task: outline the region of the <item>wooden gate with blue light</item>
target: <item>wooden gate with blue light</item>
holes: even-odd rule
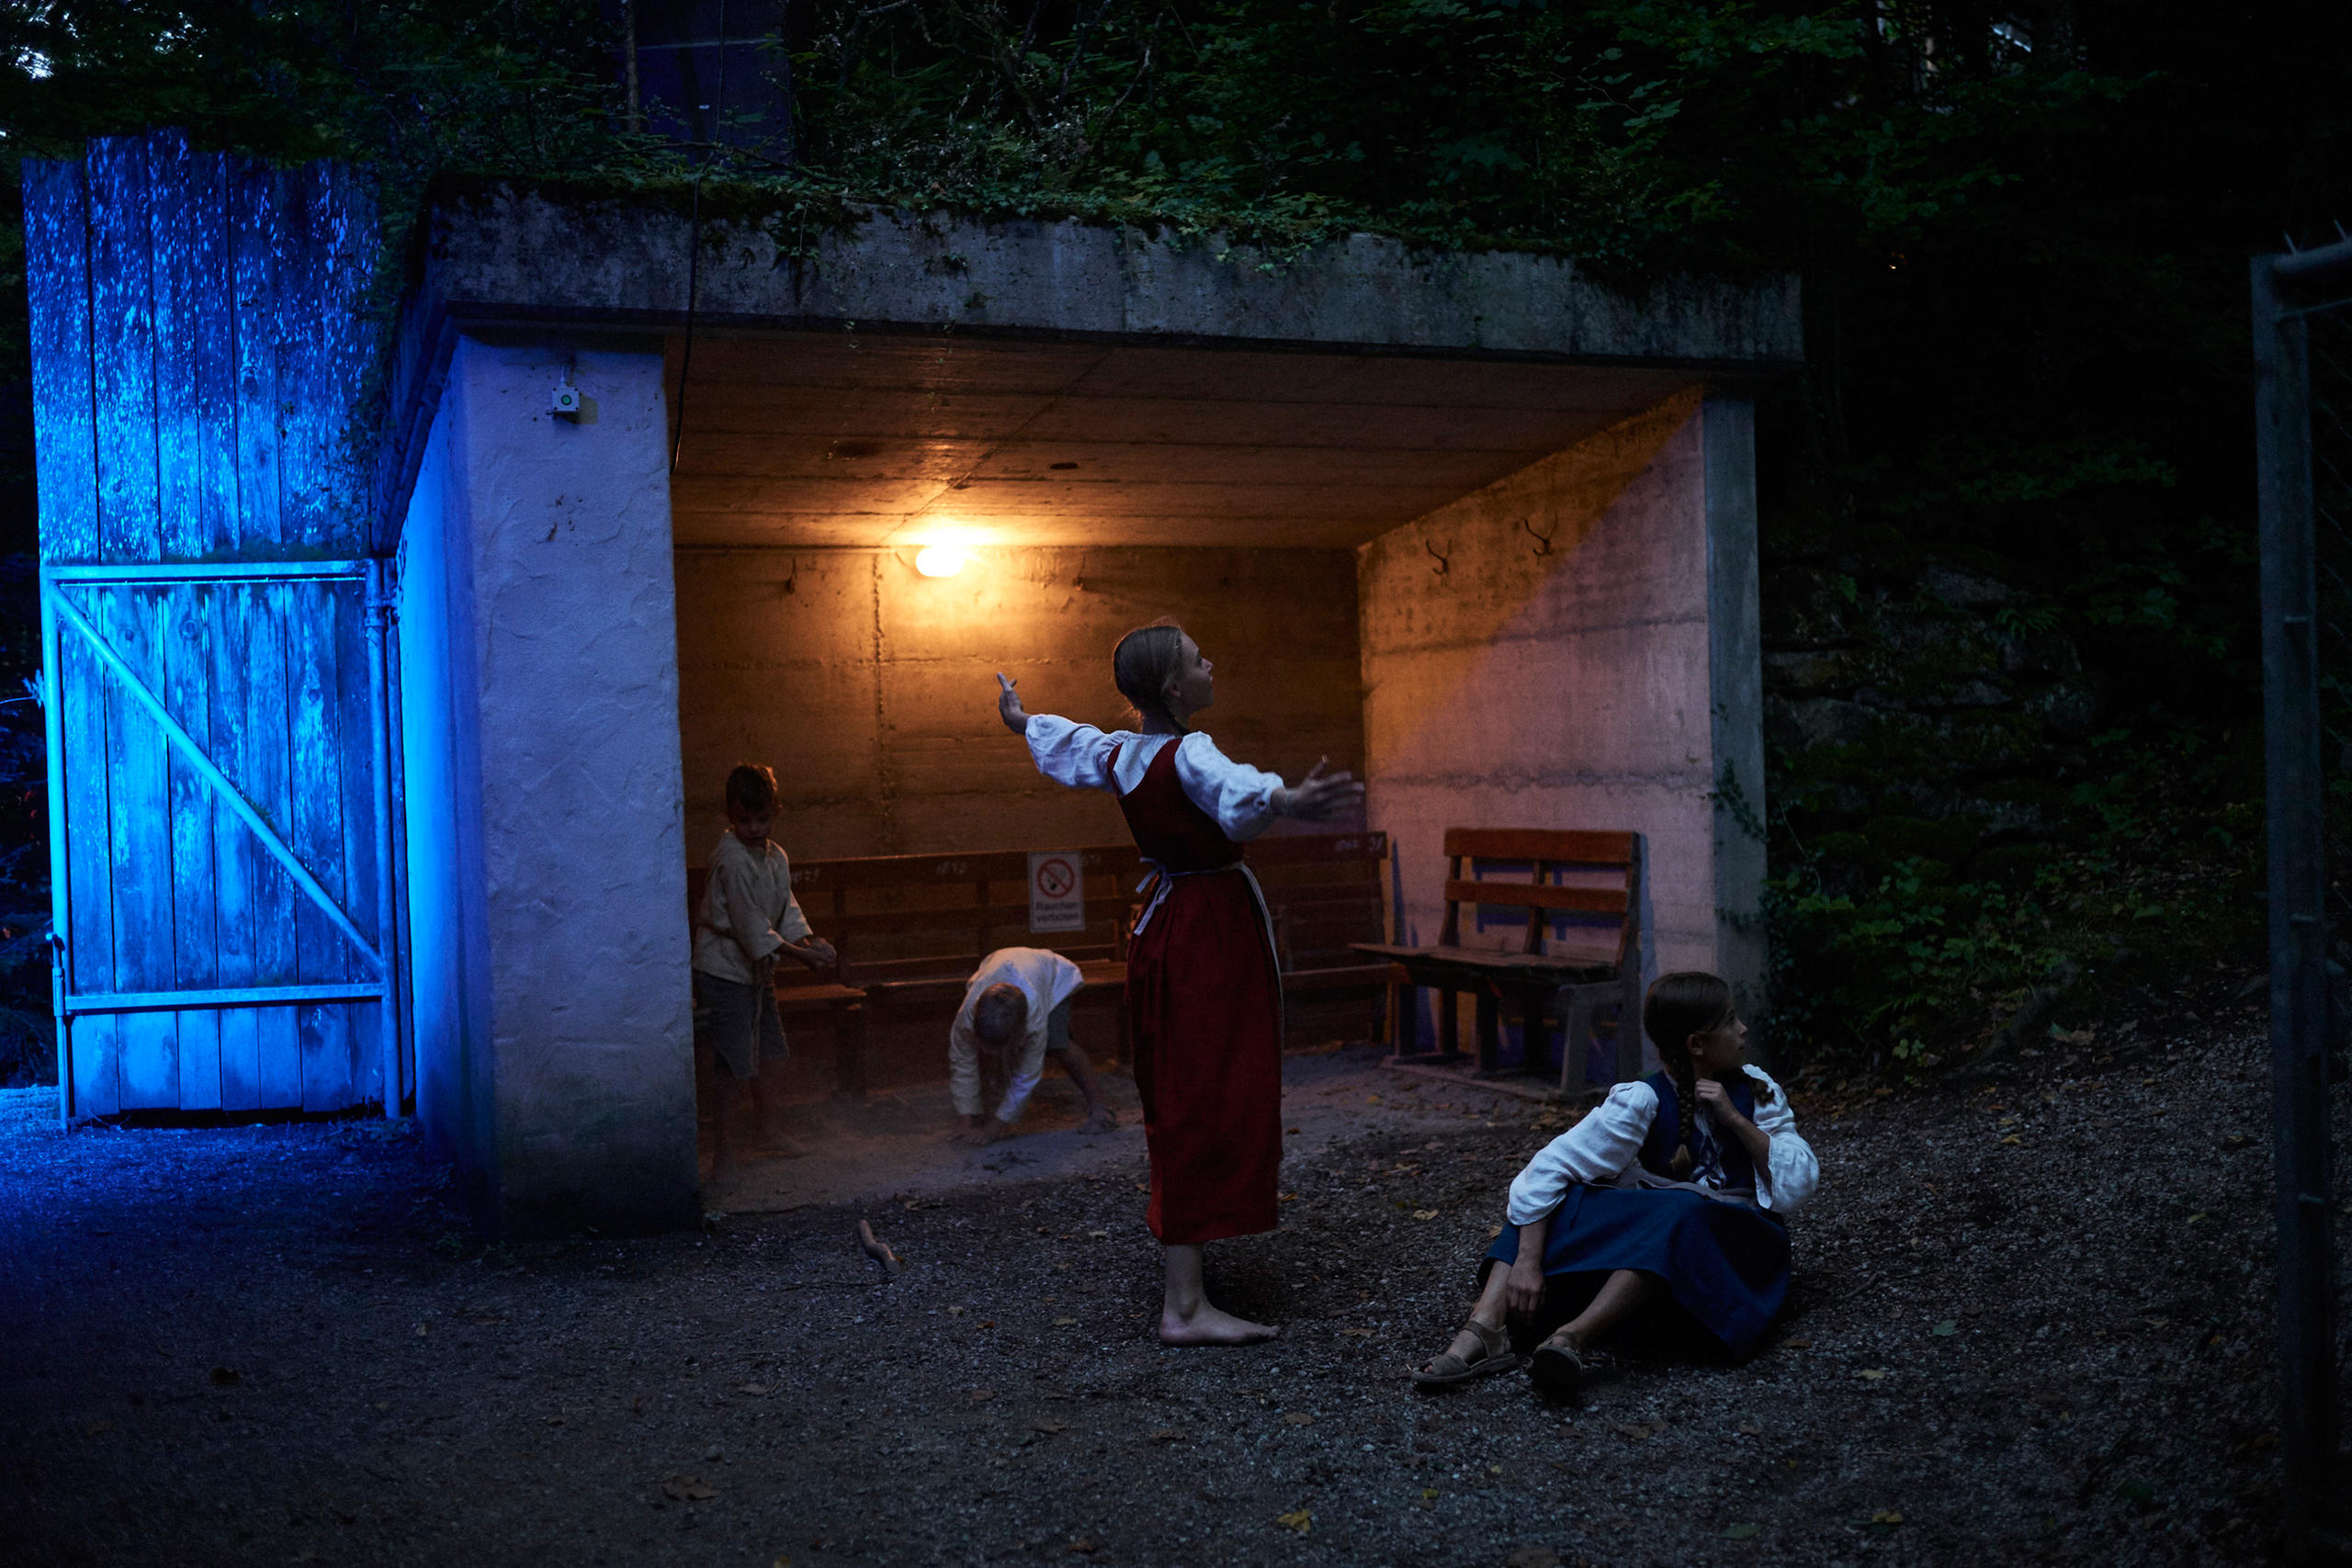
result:
[[[63,942],[58,969],[62,1089],[68,1118],[141,1111],[334,1111],[399,1097],[399,1062],[388,1055],[390,904],[383,649],[384,607],[375,562],[327,561],[218,567],[57,566],[43,570],[42,601],[53,795],[53,874]]]
[[[332,165],[283,168],[196,151],[175,131],[95,141],[84,160],[25,164],[27,251],[42,548],[41,591],[62,1114],[322,1112],[402,1102],[397,878],[387,573],[370,516],[373,471],[357,419],[373,345],[362,304],[378,240],[371,197]]]

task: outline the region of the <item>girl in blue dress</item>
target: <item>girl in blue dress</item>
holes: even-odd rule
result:
[[[1818,1183],[1818,1163],[1796,1128],[1785,1095],[1766,1073],[1742,1061],[1746,1032],[1726,983],[1710,973],[1686,972],[1661,976],[1645,997],[1642,1023],[1666,1067],[1645,1080],[1617,1085],[1600,1105],[1534,1156],[1510,1185],[1507,1225],[1480,1264],[1481,1293],[1469,1319],[1444,1351],[1417,1370],[1414,1382],[1426,1390],[1457,1385],[1517,1367],[1507,1325],[1533,1318],[1552,1284],[1591,1289],[1590,1303],[1537,1348],[1527,1370],[1539,1389],[1556,1399],[1572,1394],[1584,1375],[1588,1348],[1598,1336],[1636,1315],[1660,1316],[1669,1303],[1736,1357],[1754,1350],[1786,1296],[1790,1253],[1784,1216],[1808,1200]]]

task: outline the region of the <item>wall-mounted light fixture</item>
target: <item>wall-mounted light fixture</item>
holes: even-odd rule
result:
[[[915,565],[920,573],[928,577],[948,577],[957,574],[967,563],[967,552],[959,546],[952,544],[936,544],[922,549],[916,557]]]

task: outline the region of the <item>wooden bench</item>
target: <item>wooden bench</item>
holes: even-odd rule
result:
[[[866,1090],[865,1042],[876,1012],[916,1010],[952,1014],[980,959],[1001,946],[1047,947],[1079,963],[1084,977],[1077,1004],[1114,1009],[1123,1042],[1126,935],[1141,902],[1136,889],[1147,871],[1131,843],[1064,850],[1080,870],[1086,923],[1080,931],[1034,933],[1029,928],[1029,851],[794,861],[794,891],[813,929],[841,951],[838,965],[823,975],[788,962],[776,966],[776,996],[787,1021],[828,1021],[834,1031],[837,1084],[854,1095]],[[1402,972],[1384,961],[1367,961],[1351,950],[1358,939],[1393,931],[1393,867],[1385,833],[1267,836],[1248,850],[1272,913],[1286,998],[1318,1000],[1351,993],[1380,992],[1389,1019]],[[698,908],[706,872],[689,871],[690,908]]]
[[[1411,984],[1438,991],[1438,1052],[1421,1059],[1448,1064],[1460,1059],[1455,996],[1467,992],[1476,1001],[1476,1071],[1484,1077],[1501,1073],[1499,1008],[1513,1006],[1522,1024],[1522,1071],[1543,1074],[1546,1016],[1555,1001],[1563,1004],[1564,1036],[1557,1084],[1564,1092],[1580,1088],[1599,1012],[1615,1010],[1616,1074],[1620,1081],[1641,1076],[1640,840],[1634,832],[1452,829],[1444,835],[1446,916],[1437,946],[1418,949],[1388,942],[1354,944],[1359,954],[1400,964]],[[1465,941],[1464,906],[1478,909],[1480,930],[1492,919],[1524,929],[1509,946]]]

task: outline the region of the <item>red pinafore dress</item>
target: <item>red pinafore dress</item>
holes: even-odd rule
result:
[[[1184,792],[1174,765],[1181,737],[1162,745],[1134,790],[1117,796],[1137,847],[1164,877],[1129,948],[1126,991],[1134,1074],[1143,1106],[1152,1176],[1147,1224],[1163,1245],[1188,1245],[1275,1229],[1280,1156],[1282,987],[1265,914],[1253,880],[1242,868],[1243,852]]]

